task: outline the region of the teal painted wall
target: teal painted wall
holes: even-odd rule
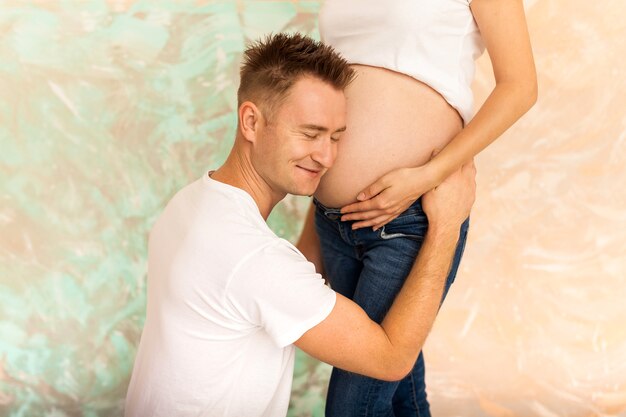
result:
[[[144,318],[145,304],[147,235],[158,213],[176,191],[225,159],[234,138],[239,59],[247,42],[271,31],[298,31],[318,37],[315,21],[318,1],[279,2],[275,1],[69,1],[1,2],[0,15],[0,416],[121,416],[124,398]],[[298,352],[290,415],[321,415],[329,368]],[[290,197],[275,210],[270,219],[271,227],[280,235],[293,240],[298,233],[308,200]]]

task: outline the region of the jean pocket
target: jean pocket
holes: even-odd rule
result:
[[[428,227],[428,223],[426,215],[420,212],[416,213],[406,214],[391,221],[380,229],[380,238],[385,240],[397,238],[407,238],[421,241],[425,237]]]

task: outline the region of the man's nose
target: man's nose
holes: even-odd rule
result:
[[[325,168],[330,168],[333,164],[336,157],[336,144],[330,139],[325,138],[318,143],[315,150],[312,155],[312,159],[317,162]]]

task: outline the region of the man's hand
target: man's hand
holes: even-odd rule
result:
[[[452,174],[439,185],[432,190],[424,194],[422,198],[422,206],[428,218],[429,224],[429,230],[458,232],[459,227],[468,216],[475,200],[476,185],[475,181],[476,169],[473,161],[471,161]]]

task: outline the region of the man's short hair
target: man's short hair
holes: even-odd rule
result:
[[[278,33],[252,43],[245,51],[242,65],[240,71],[240,85],[238,91],[238,106],[248,100],[253,102],[263,110],[266,120],[277,109],[282,99],[286,97],[291,86],[302,76],[312,76],[326,82],[338,90],[344,90],[355,76],[354,70],[349,67],[348,62],[329,46],[298,33],[292,34]]]

